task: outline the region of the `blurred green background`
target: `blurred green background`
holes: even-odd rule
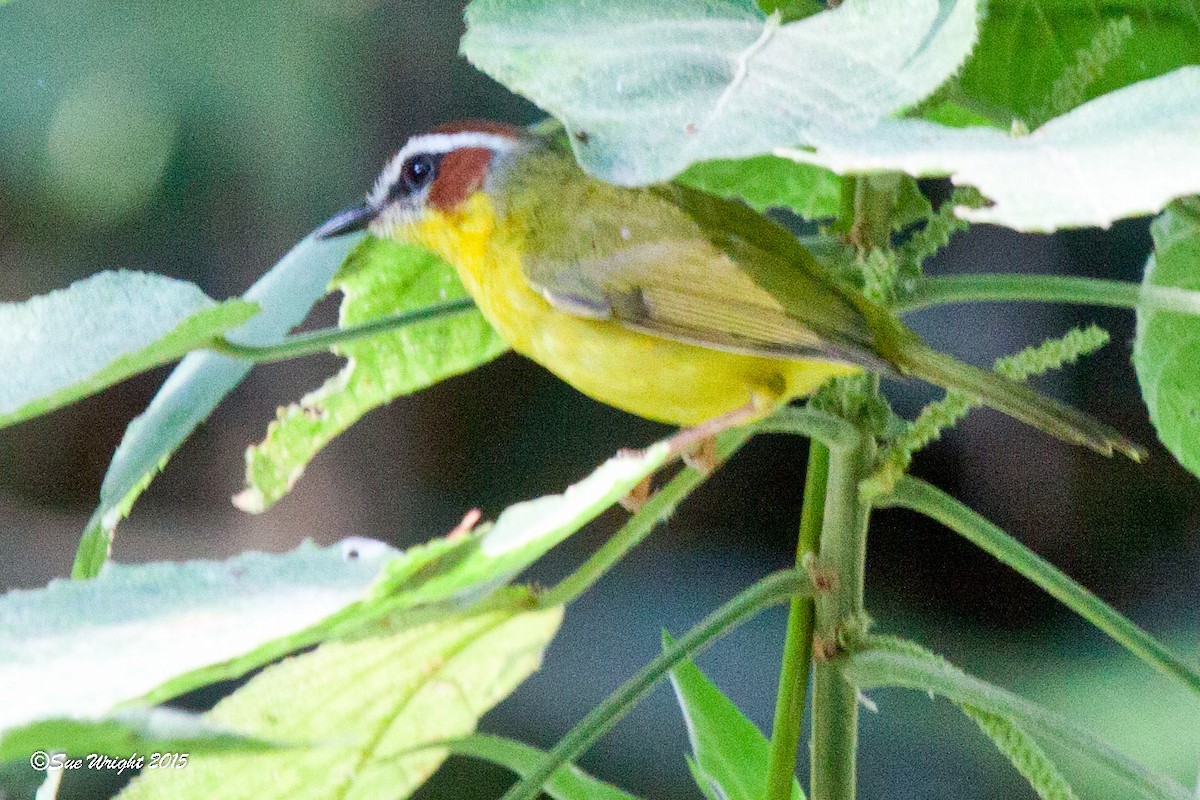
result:
[[[0,8],[0,301],[22,300],[107,268],[147,270],[192,280],[218,299],[238,294],[325,216],[361,195],[386,157],[410,134],[454,118],[486,116],[527,124],[539,115],[456,56],[463,3],[376,0],[204,3],[158,0],[95,3],[18,0]],[[492,515],[511,502],[562,489],[620,447],[646,444],[666,429],[597,405],[524,360],[512,356],[371,415],[318,458],[292,496],[260,518],[237,513],[227,499],[240,488],[243,448],[261,436],[276,407],[315,387],[339,365],[331,356],[259,368],[179,453],[118,532],[115,557],[124,561],[227,556],[246,549],[283,550],[310,536],[322,543],[357,534],[407,545],[444,533],[472,506]],[[871,535],[868,604],[881,630],[913,635],[969,670],[1057,708],[1148,763],[1191,782],[1200,756],[1200,705],[983,554],[910,513],[879,513]],[[918,457],[913,471],[949,490],[1186,653],[1200,655],[1200,548],[1197,483],[1158,446],[1146,465],[1100,459],[985,410]],[[768,437],[747,447],[610,577],[572,608],[543,670],[484,721],[484,728],[547,746],[657,650],[661,626],[678,633],[760,575],[790,563],[803,474],[804,443]],[[77,538],[95,502],[105,467],[128,421],[145,406],[167,371],[160,369],[43,419],[0,432],[0,585],[31,588],[68,573]],[[943,701],[888,690],[873,697],[880,711],[865,714],[861,775],[864,798],[1020,798],[1034,795],[974,728]],[[1113,331],[1113,344],[1084,364],[1041,384],[1145,442],[1154,442],[1128,360],[1133,317],[1125,313],[1006,305],[928,311],[910,320],[933,343],[979,364],[1093,318]],[[931,270],[1055,272],[1137,280],[1150,243],[1143,220],[1047,238],[979,228],[956,240]],[[663,688],[584,759],[583,766],[646,797],[699,796],[684,767],[685,731],[668,689]],[[784,616],[774,612],[745,627],[702,659],[701,666],[764,728],[769,728]],[[454,759],[421,796],[496,797],[508,778],[501,771]],[[622,520],[613,513],[541,564],[534,576],[546,582],[567,571]],[[910,414],[934,393],[913,383],[888,387],[899,409]],[[309,325],[332,324],[336,299],[318,307]],[[85,797],[99,789],[68,779],[67,791]],[[1099,798],[1121,794],[1101,780]]]

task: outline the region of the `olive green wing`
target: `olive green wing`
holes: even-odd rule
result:
[[[890,365],[878,352],[869,323],[853,297],[834,283],[788,231],[742,205],[676,186],[635,189],[616,187],[580,176],[575,165],[547,155],[542,163],[530,165],[521,172],[545,186],[556,186],[556,192],[516,191],[513,196],[527,199],[512,209],[524,240],[523,270],[530,285],[560,310],[582,316],[609,319],[648,334],[727,351],[787,359],[819,358],[859,364],[875,370],[890,371]]]

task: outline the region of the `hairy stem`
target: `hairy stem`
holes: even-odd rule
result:
[[[891,494],[875,500],[878,507],[898,506],[916,511],[941,523],[1023,575],[1153,668],[1181,682],[1200,695],[1200,669],[1169,649],[1092,593],[970,508],[933,486],[917,478],[906,476],[899,480]]]
[[[1064,303],[1134,309],[1138,307],[1200,315],[1200,292],[1170,287],[1143,286],[1136,283],[1071,276],[1008,274],[957,275],[922,279],[913,293],[900,299],[896,307],[897,311],[904,313],[939,305],[978,302],[1025,301],[1034,302]]]
[[[290,336],[274,344],[259,346],[238,344],[221,337],[210,344],[206,349],[225,355],[258,363],[282,361],[328,351],[334,346],[392,331],[414,324],[460,313],[474,309],[474,303],[468,298],[460,298],[406,312],[392,315],[351,327],[326,329]]]
[[[856,768],[858,733],[858,712],[857,693],[831,661],[840,651],[845,638],[860,626],[864,615],[863,606],[866,537],[870,508],[859,488],[870,473],[874,443],[864,435],[854,447],[831,451],[823,524],[819,544],[819,558],[815,569],[830,576],[831,585],[816,596],[814,653],[815,657],[812,710],[812,765],[810,779],[811,800],[853,800],[856,793]]]
[[[844,642],[865,628],[864,593],[867,531],[871,507],[861,488],[871,474],[876,446],[874,436],[859,431],[847,444],[830,449],[824,511],[818,546],[819,557],[812,569],[826,577],[815,597],[813,652],[812,747],[810,777],[811,800],[854,800],[856,796],[858,729],[858,700],[856,690],[846,681],[832,661],[841,651]],[[859,260],[865,267],[874,252],[889,249],[902,177],[896,174],[861,176],[854,181],[853,221],[848,238],[859,250]],[[880,382],[877,375],[864,383],[857,391],[878,397]],[[890,294],[893,287],[882,287]]]
[[[543,784],[563,765],[575,760],[629,711],[678,663],[695,655],[739,624],[767,607],[783,602],[798,593],[812,593],[811,583],[805,574],[794,570],[785,570],[766,577],[721,606],[640,670],[587,715],[540,760],[537,766],[503,796],[503,800],[534,800],[541,792]]]
[[[786,636],[778,686],[768,770],[767,800],[790,800],[805,712],[805,703],[810,671],[815,605],[813,597],[793,597],[790,604]],[[796,558],[796,569],[803,569],[816,556],[825,509],[825,497],[828,481],[830,448],[814,438],[810,443]]]

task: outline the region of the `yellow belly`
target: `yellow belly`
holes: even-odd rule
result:
[[[858,367],[816,360],[782,360],[730,353],[678,342],[634,331],[616,322],[584,318],[559,311],[529,287],[521,271],[519,242],[497,227],[494,212],[486,196],[480,193],[468,200],[461,210],[448,215],[433,210],[413,226],[385,231],[388,236],[425,245],[454,265],[468,290],[487,319],[514,350],[534,360],[583,393],[599,401],[645,418],[676,425],[695,425],[756,400],[764,404],[764,414],[780,403],[810,394],[834,376],[857,373]]]

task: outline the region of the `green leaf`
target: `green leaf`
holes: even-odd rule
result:
[[[53,718],[96,719],[108,714],[119,704],[140,698],[166,682],[173,682],[176,695],[206,682],[180,680],[181,675],[267,648],[271,652],[255,665],[312,640],[298,637],[335,613],[365,598],[394,549],[370,540],[350,540],[324,549],[307,543],[287,554],[248,553],[226,561],[163,562],[137,565],[112,564],[93,581],[54,581],[46,589],[11,592],[0,598],[0,732]]]
[[[630,0],[620,3],[598,3],[585,0],[473,0],[467,9],[462,52],[480,69],[564,122],[581,165],[594,175],[617,184],[643,184],[668,179],[696,161],[764,155],[781,146],[809,144],[813,132],[862,128],[918,103],[954,73],[968,56],[977,34],[976,0],[847,0],[835,9],[786,24],[761,12],[751,0],[681,3],[670,0]]]
[[[200,348],[257,313],[255,304],[239,301],[216,304],[193,284],[153,274],[119,271],[99,273],[60,290],[19,303],[0,303],[0,373],[6,377],[0,384],[0,428],[64,406],[142,371],[177,359],[190,350]]]
[[[758,7],[766,14],[777,12],[781,15],[782,21],[789,22],[807,17],[825,10],[827,6],[820,0],[758,0]]]
[[[59,718],[33,723],[5,734],[0,740],[0,760],[28,759],[35,751],[67,753],[77,757],[95,753],[122,759],[139,753],[148,759],[152,752],[183,752],[258,751],[278,748],[279,744],[235,733],[206,721],[197,714],[166,708],[149,708],[120,711],[102,719],[90,720]]]
[[[1192,0],[990,0],[978,44],[959,81],[964,93],[987,109],[1003,109],[1011,116],[1035,126],[1084,102],[1127,85],[1167,73],[1179,67],[1200,62],[1200,6]]]
[[[128,427],[103,479],[99,503],[86,527],[73,570],[73,578],[94,578],[108,557],[115,528],[173,452],[245,376],[254,364],[250,362],[209,353],[194,353],[186,357],[170,375],[145,412],[133,421]],[[352,236],[324,241],[305,238],[248,290],[242,299],[258,304],[261,313],[226,337],[241,344],[269,344],[284,335],[303,320],[315,302],[325,294],[327,284],[357,238]]]
[[[186,769],[141,774],[120,796],[124,800],[147,800],[151,798],[252,798],[407,797],[445,760],[447,749],[427,745],[472,733],[480,716],[505,697],[541,664],[542,653],[560,625],[562,608],[523,612],[508,610],[444,620],[385,637],[325,644],[312,653],[294,657],[263,671],[206,715],[209,721],[249,735],[292,742],[320,742],[319,746],[250,755],[204,754],[191,758]]]
[[[957,128],[974,127],[995,127],[994,121],[988,117],[972,109],[967,108],[957,103],[946,101],[934,104],[922,110],[919,115],[922,119],[944,126]]]
[[[451,753],[473,757],[493,763],[506,768],[521,776],[529,774],[546,755],[545,751],[514,740],[482,734],[474,734],[461,739],[445,742],[445,746]],[[555,800],[637,800],[633,796],[606,782],[597,779],[569,764],[558,769],[543,785],[544,792]]]
[[[333,350],[350,361],[336,376],[298,402],[280,410],[262,443],[250,448],[246,455],[246,489],[234,499],[237,506],[251,513],[260,513],[286,495],[318,452],[367,412],[402,395],[409,394],[489,361],[506,350],[507,345],[476,310],[406,327],[392,333],[356,340]],[[343,328],[467,295],[452,267],[428,251],[371,236],[356,247],[330,286],[344,294],[339,324]]]
[[[916,177],[949,175],[955,184],[975,186],[993,202],[983,208],[957,208],[958,217],[972,221],[996,224],[1024,231],[1050,231],[1064,227],[1108,226],[1118,219],[1158,212],[1169,200],[1200,191],[1200,67],[1189,67],[1120,90],[1090,102],[1030,133],[1020,136],[985,127],[950,128],[917,119],[885,121],[869,131],[833,133],[814,143],[815,150],[778,150],[800,162],[818,164],[841,174],[895,169]]]
[[[1175,312],[1138,308],[1133,361],[1142,395],[1159,438],[1171,453],[1192,473],[1200,476],[1200,375],[1195,368],[1200,359],[1200,318]],[[1151,226],[1155,250],[1148,260],[1142,286],[1200,289],[1200,202],[1193,198],[1172,204]]]
[[[724,800],[760,800],[767,796],[767,779],[770,750],[769,739],[689,660],[684,660],[671,670],[671,681],[685,720],[694,758],[688,763],[702,791],[709,797],[718,797]],[[793,782],[793,799],[802,800],[804,795],[798,782]],[[664,650],[673,644],[673,639],[663,632]]]
[[[1152,771],[1116,750],[1077,725],[1044,708],[967,674],[940,657],[913,643],[889,637],[869,637],[863,647],[840,660],[842,671],[848,681],[860,690],[889,686],[913,689],[943,696],[961,707],[970,706],[979,712],[996,716],[1049,743],[1053,743],[1102,767],[1132,790],[1132,796],[1162,800],[1195,800],[1190,792],[1171,778]]]
[[[839,210],[842,178],[827,170],[774,156],[756,156],[747,159],[706,161],[692,165],[676,178],[678,182],[707,193],[741,200],[760,212],[773,208],[786,209],[810,221],[835,217]]]

